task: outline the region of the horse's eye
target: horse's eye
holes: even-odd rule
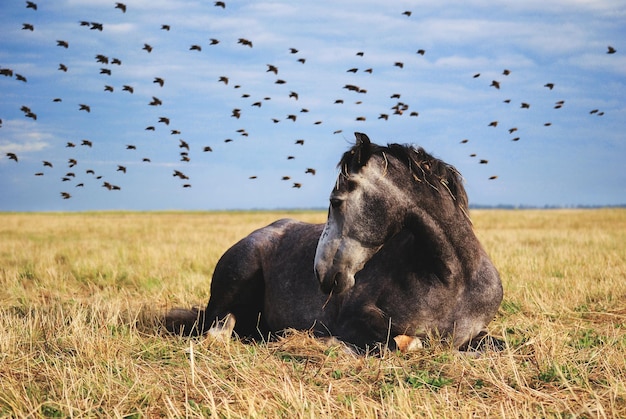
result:
[[[338,198],[331,198],[330,200],[330,204],[332,208],[336,209],[340,207],[343,202],[343,200]]]

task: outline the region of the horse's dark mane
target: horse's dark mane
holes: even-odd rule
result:
[[[455,167],[429,154],[421,147],[417,147],[395,143],[382,146],[375,144],[364,144],[358,143],[344,153],[338,165],[342,170],[357,171],[366,164],[371,155],[378,155],[384,158],[394,157],[399,161],[405,163],[412,173],[416,182],[426,182],[437,190],[448,193],[455,199],[463,210],[468,210],[468,199],[461,175]],[[362,150],[365,146],[368,150]]]

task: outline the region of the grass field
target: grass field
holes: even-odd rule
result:
[[[472,211],[476,232],[502,275],[506,297],[489,329],[507,341],[507,349],[472,359],[436,344],[408,354],[386,352],[380,357],[356,357],[295,331],[279,341],[255,345],[164,336],[157,319],[170,307],[207,304],[211,273],[221,253],[249,232],[284,216],[321,223],[326,217],[322,212],[0,214],[0,417],[82,417],[105,416],[132,417],[416,417],[626,417],[626,210],[498,211]]]

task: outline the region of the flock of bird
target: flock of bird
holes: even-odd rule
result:
[[[193,149],[207,153],[213,152],[214,144],[202,144],[198,148],[182,138],[182,130],[175,126],[173,118],[161,115],[144,127],[144,131],[157,131],[159,127],[164,128],[178,140],[178,157],[181,167],[173,170],[172,177],[177,178],[184,189],[192,186],[190,176],[185,173],[184,164],[191,161]],[[57,165],[67,167],[60,179],[64,185],[72,184],[76,187],[84,187],[86,182],[76,180],[80,177],[74,168],[79,164],[71,150],[82,147],[90,150],[95,145],[88,138],[79,141],[68,141],[65,146],[68,150],[68,159],[61,162],[42,160],[42,169],[36,172],[34,176],[44,176]],[[99,68],[99,74],[105,81],[102,88],[103,94],[111,94],[119,90],[132,95],[137,88],[131,83],[114,83],[120,81],[115,78],[116,66],[123,66],[123,59],[95,50],[93,57]],[[373,118],[383,121],[391,121],[398,117],[419,118],[419,111],[402,99],[402,93],[389,92],[388,97],[392,105],[382,110],[376,115],[358,114],[354,117],[355,124]],[[344,84],[338,97],[327,106],[342,105],[350,101],[360,106],[369,90],[358,82],[364,79],[354,76],[356,81]],[[253,98],[249,93],[236,93],[243,104],[231,109],[224,117],[239,120],[254,108],[262,108],[273,98],[268,96]],[[150,78],[155,89],[147,105],[156,109],[163,105],[163,100],[159,98],[159,89],[167,89],[167,79],[160,75],[155,75]],[[295,122],[310,112],[309,108],[294,105],[294,112],[284,115],[271,117],[271,122],[275,124],[288,121]],[[82,172],[100,181],[100,186],[109,191],[121,190],[121,186],[113,183],[103,175],[90,168]],[[273,84],[279,86],[288,85],[278,65],[267,63],[263,69],[266,74],[275,78]],[[24,83],[28,83],[28,76],[17,72],[13,68],[0,67],[0,76],[11,78]],[[244,88],[228,75],[222,75],[214,81],[238,92],[243,92]],[[188,51],[200,53],[204,50],[219,45],[222,41],[215,38],[209,38],[208,44],[194,43],[189,46]],[[81,19],[77,24],[91,31],[101,32],[107,30],[104,23]],[[488,88],[500,90],[511,73],[510,69],[503,69],[501,79],[488,81]],[[369,67],[362,68],[357,65],[344,70],[347,77],[363,73],[371,75],[375,73],[375,68]],[[288,56],[293,56],[297,63],[307,66],[307,58],[302,55],[298,48],[290,47],[284,52]],[[296,105],[302,95],[288,88],[277,92]],[[135,47],[149,54],[158,54],[158,45],[146,42]],[[302,179],[292,179],[293,174],[285,174],[280,180],[288,181],[291,187],[299,189],[304,185]],[[37,110],[22,104],[21,109],[25,118],[37,121]],[[505,127],[514,142],[520,141],[518,126]],[[240,37],[236,41],[243,48],[254,48],[254,40]],[[110,5],[124,14],[132,12],[125,3],[115,2]],[[57,39],[56,47],[71,50],[72,40]],[[77,111],[91,113],[92,107],[89,103],[80,103],[76,105]],[[303,167],[300,174],[306,176],[314,176],[317,170],[312,167]],[[24,22],[21,29],[27,33],[37,31],[36,25]],[[426,49],[417,46],[412,53],[419,59],[427,54]],[[20,158],[17,152],[6,152],[6,158],[19,163]],[[233,133],[241,137],[250,137],[249,129],[241,128]],[[565,104],[565,99],[555,98],[553,109],[561,109]],[[388,64],[400,70],[405,69],[405,61],[395,61]],[[71,72],[70,66],[59,62],[57,70],[63,73]],[[479,164],[488,164],[489,160],[471,152],[470,157],[476,158]],[[38,11],[38,5],[33,1],[26,1],[26,8]],[[127,167],[119,163],[114,171],[123,174],[127,173]],[[214,6],[219,9],[227,9],[227,3],[215,0]],[[67,189],[60,192],[62,199],[70,199],[73,195]],[[486,121],[486,125],[495,128],[502,125],[498,120]],[[366,51],[354,51],[355,61],[366,55]],[[305,139],[298,138],[293,141],[295,146],[305,146]],[[532,104],[528,102],[519,102],[520,109],[530,109]],[[556,85],[550,80],[542,86],[551,91]],[[167,33],[171,28],[171,24],[161,24],[159,29]],[[134,144],[126,144],[124,149],[134,152],[138,147]],[[605,112],[594,108],[589,113],[601,117]],[[151,163],[151,157],[141,157],[141,163]],[[609,46],[606,54],[616,54],[615,48]],[[469,76],[482,81],[481,72]],[[411,11],[400,12],[409,19],[413,15]],[[296,159],[295,152],[284,157],[290,160]],[[53,97],[52,102],[63,102],[63,97]],[[233,137],[222,139],[224,143],[234,142]],[[313,125],[321,125],[324,121],[313,119]],[[513,106],[512,99],[504,99],[505,104]],[[333,129],[333,134],[340,134],[343,129]],[[258,175],[250,174],[249,179],[257,179]],[[498,178],[495,174],[487,177],[492,180]],[[469,139],[462,139],[461,144],[469,143]],[[552,122],[546,121],[544,126],[550,126]]]

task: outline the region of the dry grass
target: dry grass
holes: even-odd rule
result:
[[[334,346],[329,347],[301,332],[267,344],[222,343],[163,336],[155,319],[169,307],[207,303],[211,271],[223,251],[250,231],[284,215],[308,221],[323,221],[325,213],[172,213],[0,214],[0,416],[81,417],[104,416],[139,417],[361,417],[626,417],[626,210],[560,211],[473,211],[476,230],[503,277],[506,298],[490,329],[508,342],[508,349],[476,358],[465,357],[435,344],[412,354],[385,353],[383,357],[355,357]]]

